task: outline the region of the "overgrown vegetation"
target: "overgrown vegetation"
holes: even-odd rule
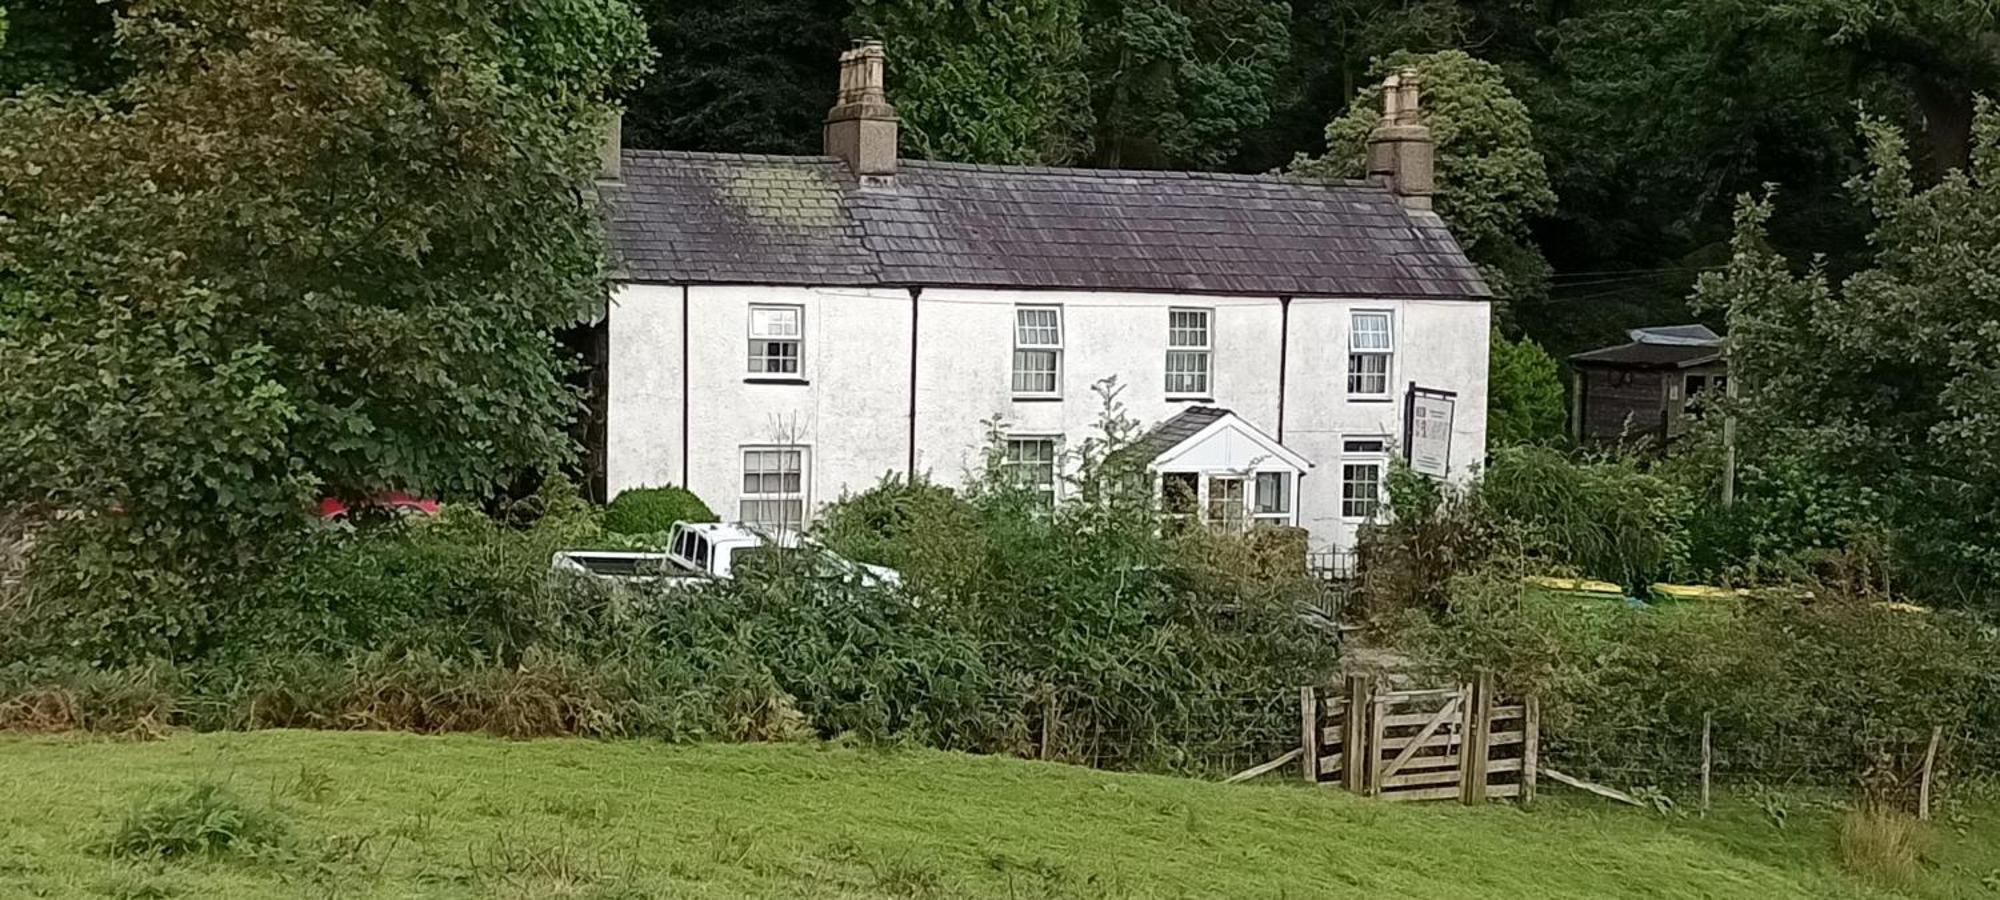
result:
[[[606,530],[621,535],[656,535],[669,531],[676,522],[715,522],[719,519],[700,498],[684,488],[683,487],[639,488],[622,491],[605,509],[603,523]]]
[[[111,855],[142,859],[177,859],[218,855],[273,846],[286,835],[286,826],[274,813],[245,802],[225,786],[212,782],[199,782],[180,789],[160,791],[133,807],[106,838],[101,849]]]
[[[154,733],[175,726],[207,729],[285,727],[762,740],[844,736],[1150,769],[1197,770],[1262,761],[1295,739],[1294,685],[1326,676],[1338,657],[1333,638],[1306,620],[1321,591],[1304,573],[1302,541],[1281,535],[1224,535],[1164,529],[1150,496],[1130,490],[1115,451],[1137,433],[1112,403],[1103,431],[1070,461],[1074,501],[1053,510],[996,466],[963,495],[932,484],[891,482],[831,506],[822,538],[848,558],[897,566],[902,584],[885,584],[832,566],[794,565],[795,553],[740,561],[731,581],[614,584],[552,573],[549,560],[560,550],[648,541],[614,533],[558,479],[522,506],[539,517],[524,525],[450,505],[437,517],[314,530],[269,574],[203,606],[204,639],[129,645],[121,637],[147,628],[148,609],[80,618],[47,598],[0,613],[7,666],[0,669],[0,723],[19,729]]]

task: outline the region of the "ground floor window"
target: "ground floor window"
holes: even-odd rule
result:
[[[804,522],[806,486],[805,463],[806,447],[752,447],[743,451],[743,488],[738,518],[744,523],[771,528],[800,527]]]
[[[1199,512],[1199,476],[1190,472],[1170,472],[1161,474],[1161,501],[1163,513],[1171,519],[1187,521],[1193,519]]]
[[[1386,440],[1379,438],[1348,439],[1343,442],[1341,512],[1345,519],[1368,519],[1376,516],[1382,504],[1384,474],[1386,467]]]
[[[1009,483],[1016,487],[1036,493],[1046,504],[1053,506],[1056,497],[1057,441],[1054,437],[1016,437],[1007,439],[1003,464]]]
[[[1236,476],[1211,476],[1208,481],[1207,524],[1238,530],[1244,526],[1247,511],[1245,478]]]
[[[1266,472],[1257,474],[1254,511],[1254,517],[1259,523],[1281,525],[1290,524],[1291,518],[1292,486],[1293,474],[1288,472]]]

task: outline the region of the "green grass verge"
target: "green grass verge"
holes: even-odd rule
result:
[[[1869,897],[1883,894],[1837,868],[1831,809],[1802,803],[1779,828],[1755,805],[1724,806],[1708,819],[1670,818],[1555,796],[1533,808],[1393,805],[1278,781],[1232,786],[936,752],[755,745],[677,747],[638,742],[534,741],[360,733],[261,732],[180,736],[151,743],[0,737],[0,897],[824,897],[845,898],[1246,897]],[[118,853],[114,840],[141,809],[165,828],[178,808],[199,809],[226,831],[233,815],[276,817],[280,838],[210,842],[221,850],[161,859]],[[1975,810],[1944,835],[1915,892],[1925,896],[1981,896],[2000,879],[2000,837],[1984,829],[1993,810]]]

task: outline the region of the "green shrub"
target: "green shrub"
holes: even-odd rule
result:
[[[633,535],[650,535],[669,531],[675,522],[715,522],[719,519],[702,500],[690,491],[677,487],[627,489],[622,492],[607,506],[604,515],[604,528],[614,534]]]
[[[1493,573],[1454,581],[1454,604],[1446,617],[1407,615],[1394,632],[1394,644],[1442,674],[1492,669],[1511,693],[1538,695],[1543,703],[1544,758],[1567,771],[1596,774],[1626,784],[1688,784],[1699,770],[1704,717],[1712,720],[1715,770],[1723,777],[1857,782],[1890,758],[1907,769],[1935,726],[1944,727],[1966,769],[1988,769],[2000,760],[2000,743],[1987,728],[1996,712],[1994,673],[2000,666],[2000,642],[1974,625],[1940,614],[1920,614],[1827,594],[1811,601],[1780,593],[1745,599],[1645,607],[1560,597],[1524,588],[1516,577]]]
[[[1498,448],[1492,455],[1477,485],[1478,499],[1490,515],[1518,527],[1529,552],[1586,575],[1634,586],[1682,569],[1686,558],[1688,522],[1694,511],[1693,498],[1680,485],[1641,470],[1637,461],[1622,456],[1580,461],[1551,448],[1519,446]]]
[[[103,849],[110,855],[159,859],[177,859],[206,856],[273,846],[286,836],[286,825],[274,813],[246,803],[220,784],[203,782],[180,789],[158,793],[130,809],[104,842]]]

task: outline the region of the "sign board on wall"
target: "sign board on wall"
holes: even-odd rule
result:
[[[1414,472],[1444,479],[1448,473],[1455,409],[1456,394],[1452,392],[1422,388],[1412,383],[1406,396],[1404,447],[1406,459]]]

